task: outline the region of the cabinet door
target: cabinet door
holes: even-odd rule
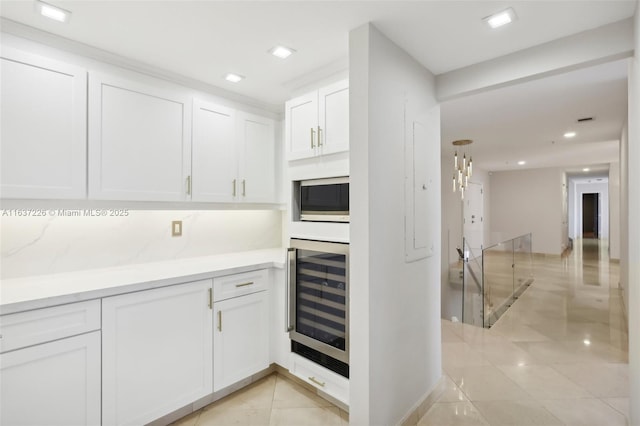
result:
[[[89,92],[89,196],[96,199],[154,201],[180,201],[188,199],[189,187],[191,128],[190,105],[182,94],[163,87],[161,82],[154,86],[91,72]]]
[[[2,198],[44,198],[69,199],[86,197],[86,71],[81,68],[3,47],[0,62],[0,138],[3,142],[0,146]]]
[[[174,411],[212,392],[212,311],[209,305],[212,280],[204,280],[195,282],[116,296],[103,299],[103,406],[102,415],[103,425],[133,425],[145,424]]]
[[[100,332],[96,331],[10,352],[0,355],[0,407],[0,425],[58,425],[62,426],[79,425],[100,425],[101,396],[100,343]]]
[[[291,100],[286,103],[285,110],[285,135],[287,154],[288,160],[293,160],[312,157],[317,153],[318,102],[317,91],[309,94]]]
[[[235,201],[238,193],[238,158],[236,146],[236,115],[233,109],[194,99],[193,108],[193,143],[192,147],[193,169],[193,200],[198,201],[227,202]]]
[[[240,198],[242,201],[272,203],[276,202],[275,137],[273,120],[255,115],[243,113],[238,113],[238,125],[239,145],[242,151],[239,176],[240,182]]]
[[[260,371],[269,366],[269,334],[268,291],[263,291],[214,303],[215,318],[214,343],[214,391],[217,391]]]
[[[348,81],[345,80],[323,88],[318,91],[319,107],[319,120],[320,130],[318,138],[319,150],[322,155],[348,151],[349,149],[349,88]]]

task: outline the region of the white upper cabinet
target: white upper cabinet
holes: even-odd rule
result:
[[[192,154],[193,180],[192,184],[194,201],[233,202],[237,193],[237,178],[238,173],[236,141],[236,115],[233,109],[195,99],[193,105],[193,137]]]
[[[293,160],[312,157],[316,155],[317,149],[317,142],[316,135],[318,124],[318,100],[317,91],[291,100],[286,103],[285,120],[286,131],[285,132],[287,155],[289,160]]]
[[[3,47],[0,62],[1,87],[0,92],[1,185],[1,197],[6,198],[77,199],[86,197],[86,69]]]
[[[240,194],[242,201],[253,202],[272,203],[276,201],[275,138],[274,122],[270,119],[255,115],[238,112],[238,144],[241,154],[239,166]]]
[[[152,86],[146,84],[155,80],[144,76],[145,83],[98,73],[90,73],[89,82],[89,197],[95,199],[153,201],[184,201],[190,198],[191,183],[190,170],[191,165],[190,104],[187,96],[177,90],[165,89],[160,81]]]
[[[193,133],[193,201],[226,202],[243,202],[272,203],[276,202],[275,153],[275,132],[273,120],[263,117],[233,110],[234,109],[195,99],[194,104]]]
[[[348,151],[349,147],[349,88],[348,81],[344,80],[291,100],[286,103],[285,133],[288,161]]]
[[[318,142],[320,153],[325,155],[349,150],[349,90],[348,81],[342,81],[323,88],[318,91],[318,97],[319,101],[318,106],[320,130],[318,136]]]

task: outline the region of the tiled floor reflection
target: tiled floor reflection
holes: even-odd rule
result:
[[[623,318],[618,283],[618,265],[608,261],[606,247],[593,240],[577,241],[573,252],[567,258],[535,260],[535,281],[490,330],[443,321],[442,330],[444,375],[439,399],[419,420],[418,425],[456,426],[461,425],[530,426],[579,425],[603,426],[628,424],[629,403],[627,334]],[[231,425],[289,425],[294,426],[317,425],[348,425],[348,414],[280,375],[274,374],[175,423],[182,426]]]
[[[419,426],[432,425],[446,426],[465,425],[589,425],[596,426],[628,424],[629,399],[628,372],[628,340],[618,286],[618,265],[608,261],[606,245],[594,240],[577,240],[573,252],[563,259],[534,260],[535,281],[490,330],[443,321],[443,360],[445,392],[419,422]]]
[[[316,395],[279,374],[274,374],[267,377],[176,422],[174,426],[226,426],[231,425],[276,426],[343,426],[348,424],[348,414]]]

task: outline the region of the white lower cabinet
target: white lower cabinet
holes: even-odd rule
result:
[[[100,425],[101,374],[100,369],[100,330],[0,354],[0,380],[1,384],[0,403],[0,424],[9,426],[26,425],[70,426],[75,425]]]
[[[193,282],[104,298],[102,303],[103,349],[103,400],[102,425],[138,425],[153,421],[201,398],[212,393],[212,340],[213,326],[211,294],[212,279]]]
[[[349,403],[349,381],[348,379],[313,362],[296,354],[291,353],[291,367],[290,372],[325,393],[348,405]]]
[[[219,301],[214,304],[215,319],[214,344],[214,391],[217,391],[267,368],[269,364],[269,328],[268,291],[261,291],[255,293]]]

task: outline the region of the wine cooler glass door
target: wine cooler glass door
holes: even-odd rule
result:
[[[348,310],[348,253],[333,252],[298,248],[295,252],[294,297],[294,305],[295,311],[292,316],[294,321],[293,339],[342,361],[348,362]],[[339,249],[344,249],[346,245],[338,244]]]

